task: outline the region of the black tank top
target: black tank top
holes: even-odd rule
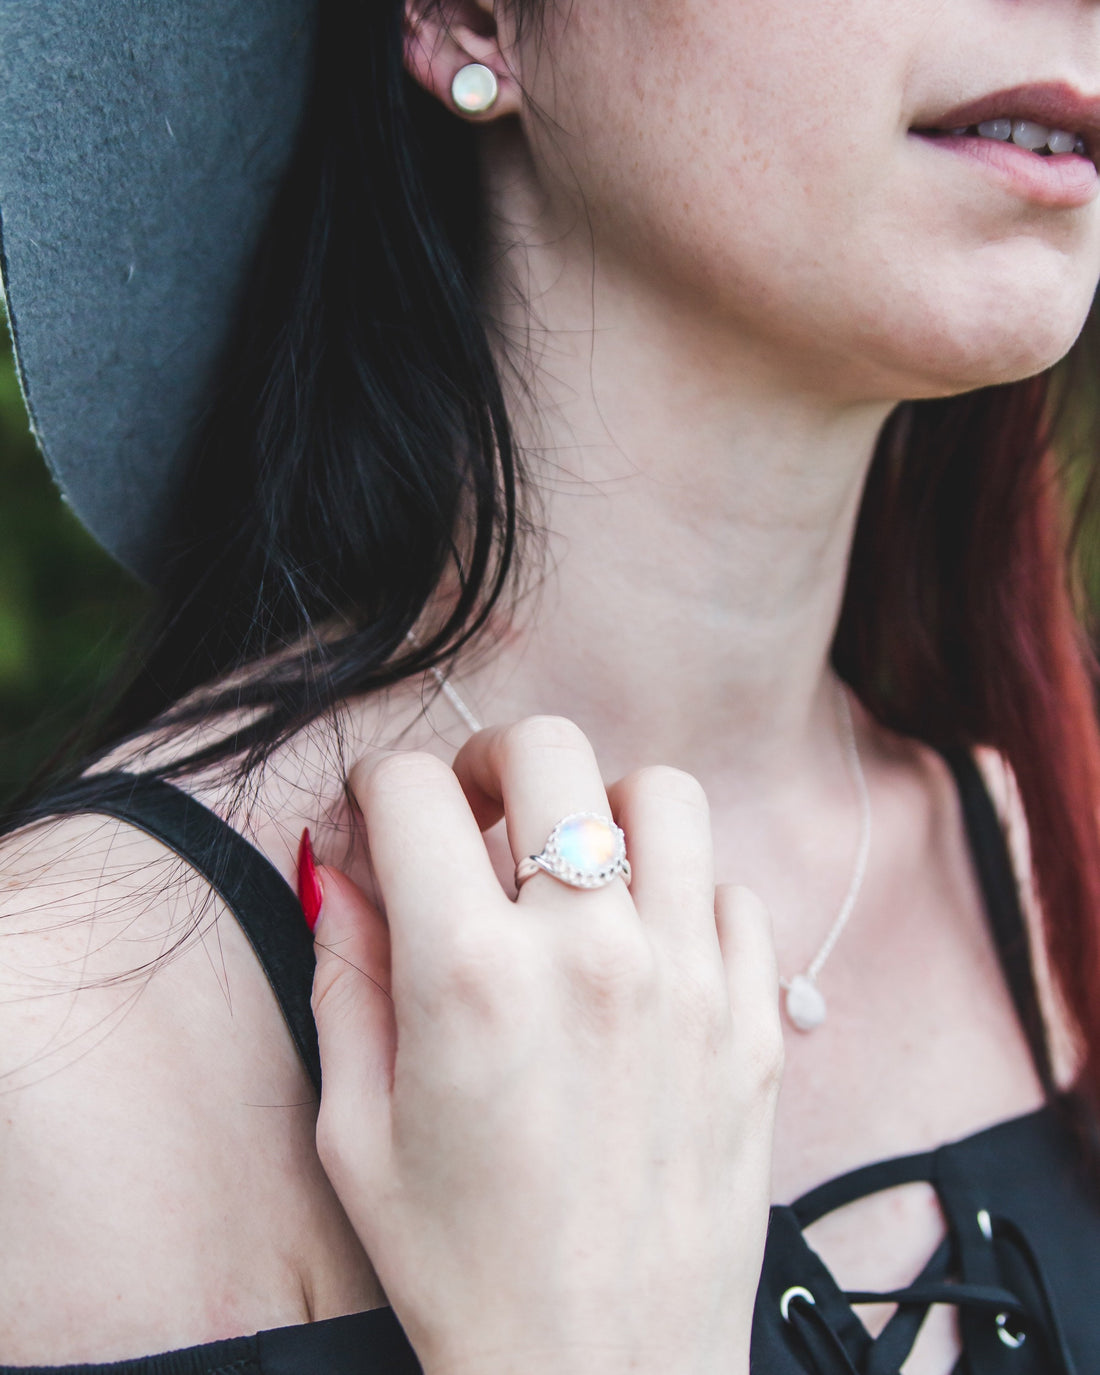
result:
[[[1043,1108],[925,1153],[877,1162],[831,1180],[790,1205],[772,1207],[752,1337],[752,1375],[898,1375],[931,1304],[956,1305],[964,1351],[952,1375],[1098,1375],[1100,1363],[1100,1203],[1087,1177],[1082,1136],[1095,1134],[1071,1099],[1059,1096],[1053,1081],[1015,881],[999,820],[972,758],[962,753],[948,758],[958,786],[974,863],[1004,974],[1048,1099]],[[20,821],[87,811],[111,815],[142,829],[172,849],[206,878],[241,923],[271,984],[306,1069],[319,1091],[320,1068],[310,1002],[314,951],[295,898],[271,863],[211,812],[167,782],[113,773],[83,780],[39,804]],[[422,1370],[391,1308],[380,1309],[118,1363],[61,1367],[0,1367],[0,1375],[32,1375],[49,1370],[74,1375],[414,1375]],[[887,1293],[844,1293],[804,1237],[803,1229],[836,1208],[878,1191],[919,1180],[934,1186],[947,1221],[947,1236],[910,1287]],[[897,1303],[898,1308],[876,1340],[857,1317],[861,1303]]]

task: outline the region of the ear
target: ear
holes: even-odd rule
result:
[[[518,113],[522,102],[520,88],[505,57],[493,11],[491,0],[405,0],[405,66],[414,79],[458,116],[474,122],[483,122]],[[479,63],[492,71],[498,83],[498,96],[489,111],[474,114],[460,108],[452,98],[452,84],[457,73],[471,63]]]

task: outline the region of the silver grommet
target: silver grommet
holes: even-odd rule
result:
[[[983,1209],[977,1213],[977,1223],[982,1236],[989,1241],[993,1241],[993,1227],[990,1213],[987,1210]]]
[[[1009,1329],[1010,1316],[1005,1313],[997,1314],[995,1319],[998,1337],[1005,1346],[1014,1350],[1018,1349],[1024,1345],[1027,1339],[1027,1333],[1021,1329],[1014,1331]]]
[[[789,1311],[791,1303],[795,1298],[799,1298],[816,1307],[816,1301],[812,1293],[802,1286],[794,1286],[785,1291],[780,1300],[780,1311],[784,1320],[789,1321]]]

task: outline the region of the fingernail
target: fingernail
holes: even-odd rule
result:
[[[316,869],[309,829],[305,828],[302,833],[298,854],[298,895],[306,922],[311,932],[315,929],[320,913],[323,900],[323,888]]]

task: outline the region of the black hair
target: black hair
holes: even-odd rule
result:
[[[137,643],[132,677],[98,728],[104,745],[139,732],[155,719],[181,727],[245,708],[250,723],[162,770],[168,774],[235,759],[243,775],[284,740],[344,699],[382,689],[449,659],[479,633],[507,587],[521,528],[522,476],[487,328],[479,316],[477,280],[484,225],[475,131],[418,86],[403,69],[403,0],[321,0],[312,93],[296,153],[257,255],[166,550],[166,571],[152,624]],[[432,627],[408,639],[432,601]]]

